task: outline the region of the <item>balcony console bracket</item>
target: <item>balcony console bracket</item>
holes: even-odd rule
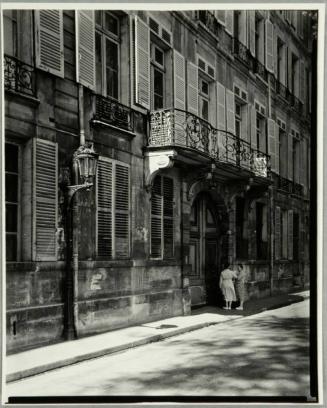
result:
[[[174,163],[174,159],[177,155],[177,151],[170,149],[169,150],[155,151],[149,151],[145,153],[145,187],[147,192],[151,191],[153,181],[156,175],[160,170],[173,167]]]

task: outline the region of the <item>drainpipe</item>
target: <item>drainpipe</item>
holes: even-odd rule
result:
[[[73,307],[74,325],[76,336],[77,338],[78,304],[78,274],[79,270],[78,265],[79,259],[78,255],[79,239],[79,210],[77,201],[75,196],[72,203],[73,231],[73,252],[72,256],[73,275]],[[79,132],[80,140],[79,145],[81,146],[85,145],[85,138],[84,115],[84,91],[83,87],[80,83],[78,86],[78,99],[79,121]],[[78,165],[75,159],[73,163],[73,167],[74,181],[75,185],[79,185],[78,174]]]
[[[273,293],[273,280],[274,260],[274,238],[275,234],[274,215],[274,202],[273,189],[271,185],[269,188],[269,200],[270,206],[269,204],[270,220],[270,271],[270,294],[272,297]]]

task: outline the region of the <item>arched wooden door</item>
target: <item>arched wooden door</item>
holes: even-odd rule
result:
[[[218,219],[213,201],[208,194],[200,194],[192,205],[190,222],[191,226],[190,235],[190,259],[191,269],[190,280],[191,302],[192,306],[205,304],[214,305],[218,303],[219,293],[218,287],[219,265],[220,256],[219,245],[219,232]]]

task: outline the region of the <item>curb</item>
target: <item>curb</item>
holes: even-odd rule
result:
[[[288,300],[272,305],[250,314],[236,316],[231,319],[217,322],[216,321],[200,323],[194,325],[173,330],[168,332],[147,337],[138,341],[134,341],[117,346],[107,348],[58,361],[42,365],[25,370],[18,371],[7,375],[6,380],[7,383],[12,382],[60,368],[75,364],[92,359],[109,355],[122,351],[151,343],[156,342],[175,336],[207,327],[241,319],[245,317],[253,316],[268,310],[271,310],[301,302],[309,298],[301,295],[301,299]]]

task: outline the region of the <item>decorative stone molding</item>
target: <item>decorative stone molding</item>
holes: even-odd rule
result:
[[[156,175],[159,171],[161,169],[169,168],[173,167],[174,163],[174,159],[177,155],[177,152],[174,150],[166,150],[162,151],[149,151],[145,153],[145,187],[148,192],[151,190],[152,184],[154,179]]]

